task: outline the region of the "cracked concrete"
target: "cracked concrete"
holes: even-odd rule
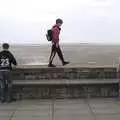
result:
[[[120,120],[120,100],[118,100],[115,98],[99,98],[95,99],[60,99],[54,100],[56,99],[50,100],[52,99],[46,100],[27,100],[19,101],[11,103],[3,103],[5,104],[0,103],[0,120]]]

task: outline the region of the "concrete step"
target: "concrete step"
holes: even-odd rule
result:
[[[60,99],[67,98],[84,98],[89,97],[93,98],[98,97],[116,97],[118,96],[119,86],[119,80],[117,79],[88,79],[76,80],[60,79],[58,80],[17,80],[13,81],[13,98],[18,99],[31,99],[54,98],[62,98]]]
[[[23,66],[19,67],[15,68],[17,69],[13,69],[13,93],[15,98],[21,99],[25,99],[44,98],[54,98],[52,97],[59,98],[72,98],[99,97],[114,97],[118,96],[118,86],[119,81],[117,78],[117,71],[115,67],[103,66],[97,66],[91,67],[87,66],[83,67],[73,67],[75,66],[69,67],[62,67],[52,68],[36,66],[29,66],[21,67]]]
[[[29,80],[33,80],[38,79],[36,80],[47,79],[72,79],[70,80],[75,79],[89,79],[87,78],[94,79],[101,78],[107,79],[111,78],[109,79],[115,79],[116,77],[116,68],[114,67],[108,67],[102,66],[91,67],[87,66],[89,67],[84,66],[86,67],[61,67],[55,68],[41,67],[37,67],[33,66],[33,67],[28,66],[30,67],[25,66],[27,67],[18,67],[15,69],[13,69],[13,78],[14,80],[19,79]]]
[[[13,81],[13,85],[75,85],[90,84],[88,85],[93,84],[118,84],[119,83],[119,79],[75,79],[71,80],[67,79],[56,79],[52,80],[53,79],[49,80],[15,80]]]

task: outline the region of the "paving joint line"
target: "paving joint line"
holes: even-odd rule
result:
[[[17,110],[20,105],[20,102],[18,105],[11,115],[9,119],[9,120],[13,120],[12,119],[14,116]]]
[[[89,107],[92,117],[93,115],[93,120],[96,120],[96,116],[93,111],[92,108],[88,102],[88,99],[86,99],[84,100],[88,107]]]

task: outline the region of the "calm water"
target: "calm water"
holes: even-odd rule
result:
[[[61,48],[63,52],[65,60],[67,60],[71,62],[70,65],[78,66],[85,65],[96,65],[100,66],[107,65],[114,65],[118,64],[118,62],[120,54],[120,45],[101,45],[83,44],[73,44],[69,45],[71,44],[67,45],[61,45]],[[50,45],[14,45],[13,47],[12,45],[10,50],[11,50],[15,56],[17,60],[19,65],[47,65],[50,53],[51,47]],[[57,55],[56,56],[54,62],[55,64],[60,65],[61,65],[61,63]]]

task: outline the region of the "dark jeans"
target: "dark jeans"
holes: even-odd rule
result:
[[[12,100],[12,88],[11,75],[11,71],[9,70],[0,70],[0,75],[1,85],[0,83],[1,89],[1,100],[8,102]]]
[[[59,45],[58,46],[57,48],[55,44],[52,45],[51,54],[49,60],[49,64],[52,64],[54,58],[56,54],[56,51],[62,63],[64,62],[64,60],[62,52]]]

